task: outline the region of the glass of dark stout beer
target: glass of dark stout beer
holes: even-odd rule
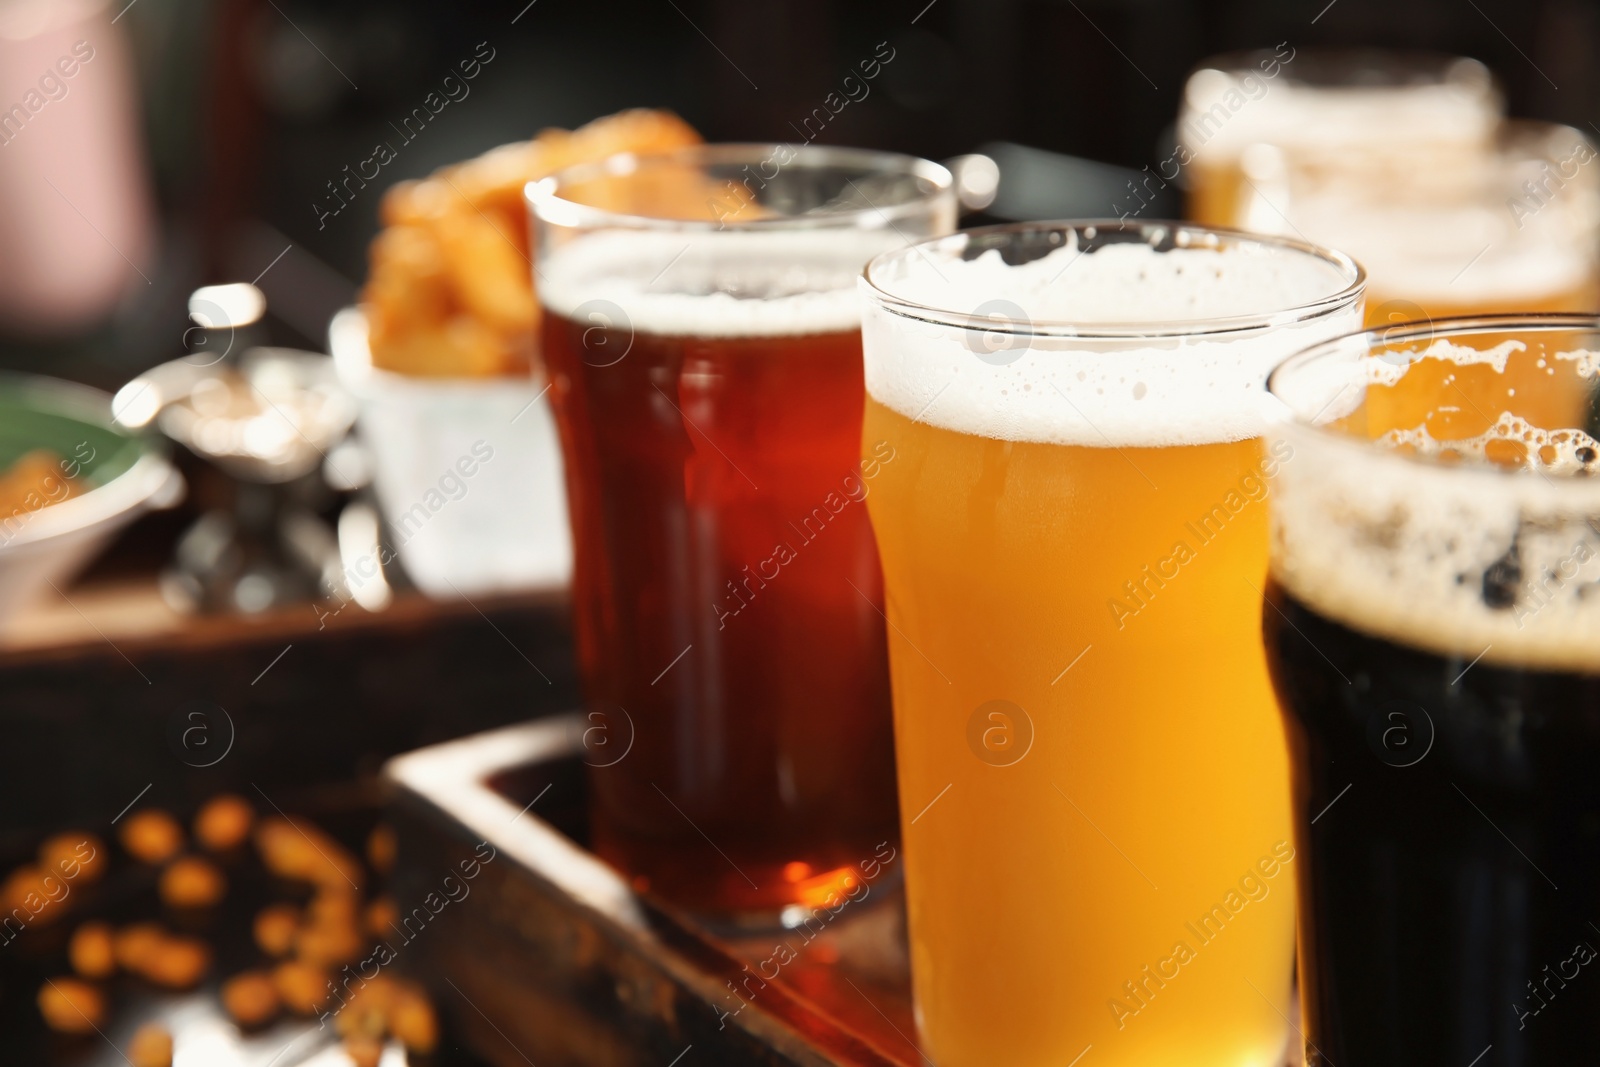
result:
[[[957,205],[949,170],[928,161],[879,152],[814,147],[729,145],[644,157],[624,156],[567,171],[528,188],[538,250],[535,284],[544,310],[542,345],[565,458],[575,546],[574,612],[587,707],[593,846],[635,882],[698,912],[735,919],[780,920],[786,907],[805,909],[859,898],[864,870],[876,872],[892,847],[897,827],[890,699],[880,567],[864,501],[894,448],[861,442],[864,389],[856,277],[876,253],[954,228]]]
[[[1270,582],[1263,614],[1265,642],[1289,737],[1300,876],[1300,957],[1307,1063],[1347,1066],[1592,1063],[1600,990],[1600,490],[1600,318],[1551,315],[1441,320],[1352,335],[1305,351],[1275,370],[1268,385],[1284,408],[1266,443],[1280,459],[1273,487]]]

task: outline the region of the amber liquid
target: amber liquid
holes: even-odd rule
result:
[[[1185,198],[1185,218],[1203,226],[1236,227],[1240,225],[1240,206],[1247,188],[1237,162],[1232,160],[1221,163],[1209,163],[1196,160],[1189,168],[1190,185]]]
[[[884,565],[887,594],[914,995],[925,1050],[940,1067],[1094,1064],[1106,1066],[1281,1067],[1290,1030],[1294,881],[1286,751],[1258,632],[1267,558],[1267,511],[1258,441],[1120,449],[1003,441],[917,423],[868,398],[864,440],[888,440],[897,451],[869,500]]]
[[[542,340],[565,457],[575,544],[574,613],[591,729],[592,831],[599,854],[635,881],[688,908],[715,913],[763,913],[792,903],[823,904],[896,829],[891,717],[879,564],[864,501],[880,469],[859,459],[863,381],[860,331],[777,337],[703,338],[606,331],[547,313]]]

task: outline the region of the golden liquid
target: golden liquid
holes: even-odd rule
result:
[[[1241,206],[1249,189],[1237,161],[1231,160],[1219,163],[1204,163],[1197,159],[1190,166],[1189,173],[1190,185],[1185,197],[1185,215],[1191,221],[1205,226],[1220,227],[1239,227],[1241,223]]]
[[[864,439],[896,448],[868,499],[885,576],[914,989],[924,1046],[938,1067],[1067,1065],[1090,1045],[1086,1066],[1279,1067],[1284,1061],[1291,997],[1294,886],[1285,744],[1260,645],[1260,615],[1267,556],[1267,514],[1257,440],[1187,447],[1115,449],[1004,442],[915,423],[868,398]],[[1109,604],[1119,596],[1125,612],[1119,622]],[[1136,601],[1123,582],[1145,587]],[[1171,563],[1180,542],[1191,555]]]
[[[1586,427],[1597,399],[1573,361],[1554,358],[1554,354],[1581,351],[1592,342],[1592,335],[1579,331],[1520,335],[1513,329],[1502,335],[1479,335],[1466,342],[1485,350],[1506,339],[1520,339],[1525,347],[1507,353],[1503,370],[1486,363],[1458,364],[1444,359],[1414,358],[1419,350],[1427,351],[1428,342],[1396,344],[1407,371],[1396,383],[1368,385],[1361,406],[1337,423],[1342,430],[1363,439],[1376,439],[1393,430],[1425,430],[1429,439],[1440,443],[1473,439],[1490,432],[1502,414],[1518,417],[1539,428]],[[1487,459],[1519,465],[1527,458],[1528,446],[1513,438],[1490,450]]]

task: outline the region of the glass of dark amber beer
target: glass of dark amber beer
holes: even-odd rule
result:
[[[1358,334],[1311,348],[1277,368],[1268,384],[1283,407],[1267,438],[1282,459],[1272,480],[1270,579],[1263,619],[1269,663],[1288,729],[1299,875],[1300,957],[1308,1065],[1545,1064],[1592,1062],[1596,1012],[1600,1010],[1600,773],[1600,331],[1600,318],[1549,315],[1456,319]]]
[[[864,391],[856,277],[874,254],[953,229],[957,204],[949,171],[931,162],[880,152],[793,146],[711,146],[655,157],[621,156],[529,186],[537,243],[536,286],[544,311],[542,346],[562,442],[575,544],[574,613],[589,722],[584,748],[591,767],[593,843],[599,854],[642,886],[697,911],[727,917],[781,917],[784,908],[820,905],[850,890],[879,845],[897,834],[892,729],[879,563],[864,501],[894,450],[860,452]]]

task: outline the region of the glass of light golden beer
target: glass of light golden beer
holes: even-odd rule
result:
[[[864,442],[895,449],[868,502],[884,572],[914,992],[924,1049],[940,1067],[993,1064],[1184,1064],[1188,1067],[1279,1067],[1286,1049],[1292,984],[1294,866],[1284,739],[1262,656],[1259,609],[1268,553],[1265,478],[1291,457],[1260,450],[1262,380],[1286,354],[1360,325],[1364,274],[1348,257],[1296,242],[1162,223],[1034,223],[965,232],[878,257],[862,278],[866,400]]]
[[[1268,232],[1300,232],[1343,249],[1357,258],[1369,272],[1368,324],[1388,326],[1411,320],[1516,312],[1578,312],[1600,308],[1600,168],[1592,139],[1573,127],[1521,120],[1503,123],[1490,152],[1456,172],[1450,184],[1325,183],[1291,167],[1275,195],[1283,222]]]
[[[1186,81],[1177,127],[1174,154],[1159,176],[1185,185],[1187,216],[1203,224],[1277,233],[1282,226],[1270,192],[1291,165],[1318,183],[1351,183],[1394,191],[1452,182],[1463,169],[1491,150],[1504,107],[1500,90],[1486,67],[1474,59],[1437,54],[1378,50],[1297,49],[1285,42],[1275,48],[1217,56],[1200,63]]]
[[[1178,144],[1163,176],[1186,183],[1188,215],[1198,222],[1301,238],[1339,248],[1354,256],[1368,272],[1367,315],[1369,326],[1476,313],[1586,311],[1600,306],[1600,175],[1594,143],[1579,129],[1548,123],[1503,120],[1501,96],[1483,64],[1464,58],[1375,51],[1301,51],[1282,46],[1277,50],[1220,57],[1200,65],[1187,82],[1178,125]]]
[[[1490,150],[1435,180],[1390,183],[1347,173],[1336,180],[1309,170],[1288,155],[1277,156],[1278,178],[1255,184],[1252,195],[1263,211],[1251,219],[1253,230],[1303,235],[1338,246],[1358,259],[1369,272],[1368,323],[1387,326],[1413,320],[1508,312],[1572,312],[1600,307],[1600,168],[1592,165],[1599,154],[1588,136],[1571,127],[1528,121],[1504,122]]]

